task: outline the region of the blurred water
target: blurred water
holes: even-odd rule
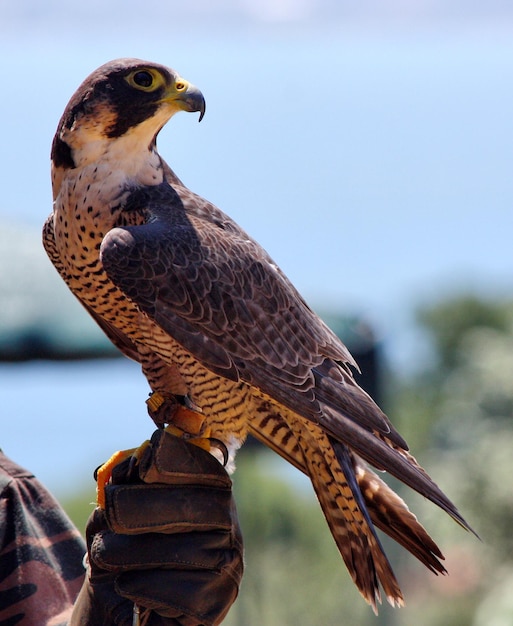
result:
[[[142,443],[153,431],[153,423],[147,414],[144,401],[148,393],[148,388],[137,364],[122,358],[110,360],[83,362],[36,362],[11,365],[0,365],[0,412],[2,429],[0,448],[14,460],[33,472],[53,491],[59,494],[72,493],[76,486],[83,487],[89,480],[92,485],[92,471],[116,450],[130,448]]]

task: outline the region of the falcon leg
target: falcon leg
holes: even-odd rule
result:
[[[166,395],[158,391],[154,391],[150,395],[146,402],[148,408],[148,412],[157,426],[162,427],[166,424],[172,424],[186,433],[192,436],[196,436],[201,433],[204,420],[204,416],[198,406],[196,406],[188,396]]]
[[[158,392],[153,392],[147,400],[148,410],[154,420],[154,415],[162,416],[171,410],[171,415],[168,415],[165,421],[168,425],[164,430],[178,437],[183,438],[213,454],[225,467],[228,462],[229,454],[226,445],[218,439],[210,437],[210,428],[202,429],[203,423],[205,418],[200,409],[188,396],[173,396],[169,398]],[[220,451],[223,460],[216,454],[216,450]]]
[[[221,453],[223,466],[227,465],[229,458],[229,453],[225,444],[220,440],[216,438],[210,437],[210,428],[205,431],[204,436],[200,437],[195,437],[177,427],[173,424],[169,424],[164,430],[169,433],[180,438],[186,439],[190,443],[195,445],[211,453],[221,462],[221,460],[216,453],[217,449]]]
[[[163,424],[168,423],[164,430],[174,436],[185,439],[189,442],[213,454],[225,467],[230,457],[226,445],[220,440],[210,437],[210,428],[203,428],[204,416],[191,400],[186,396],[165,396],[159,392],[153,392],[147,400],[148,411],[153,420],[162,428]],[[134,465],[137,465],[150,442],[146,440],[139,447],[115,452],[105,463],[96,470],[97,492],[97,504],[100,508],[105,509],[105,487],[110,481],[114,467],[128,458],[132,458]]]

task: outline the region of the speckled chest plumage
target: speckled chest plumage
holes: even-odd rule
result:
[[[121,323],[123,331],[131,335],[137,332],[136,321],[139,315],[134,305],[128,302],[126,296],[112,284],[104,271],[100,261],[100,248],[103,238],[108,231],[117,226],[144,222],[144,216],[133,212],[125,215],[122,208],[128,194],[125,182],[107,171],[105,166],[92,165],[80,170],[69,170],[63,178],[55,198],[53,221],[55,242],[69,287],[80,300],[100,315],[117,326]]]
[[[145,209],[125,211],[125,203],[135,185],[160,184],[164,176],[160,159],[155,155],[141,171],[136,179],[129,179],[105,163],[94,163],[83,168],[54,173],[54,211],[45,228],[45,246],[56,267],[74,294],[89,310],[114,327],[135,344],[139,361],[153,391],[177,394],[189,394],[193,400],[206,413],[205,428],[209,428],[213,435],[223,440],[243,440],[247,429],[243,415],[248,395],[246,386],[222,379],[203,367],[185,350],[138,308],[107,276],[100,259],[100,247],[105,236],[112,228],[145,224],[148,218]]]

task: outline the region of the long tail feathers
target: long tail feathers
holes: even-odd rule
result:
[[[443,554],[413,513],[409,509],[403,500],[382,480],[358,459],[355,463],[356,477],[358,484],[366,503],[367,509],[374,525],[384,532],[410,552],[435,574],[447,574],[446,570],[439,559],[444,559]]]
[[[379,469],[386,470],[439,506],[465,528],[473,532],[456,508],[431,479],[410,453],[380,433],[367,431],[353,424],[345,425],[345,442],[326,433],[326,429],[294,414],[287,414],[286,420],[270,402],[261,401],[253,414],[250,431],[254,436],[311,478],[314,488],[333,536],[352,578],[363,596],[376,612],[380,596],[380,584],[390,604],[401,606],[404,601],[398,584],[373,527],[379,528],[405,548],[435,574],[445,574],[446,570],[441,562],[444,558],[439,548],[401,498],[367,466],[365,459]]]
[[[305,465],[333,536],[352,578],[362,595],[377,614],[377,603],[381,602],[380,585],[383,589],[389,602],[393,605],[403,606],[403,598],[397,581],[387,558],[376,535],[356,480],[349,451],[345,449],[345,459],[337,458],[328,438],[319,427],[311,423],[300,420],[290,425],[303,452]]]
[[[332,440],[338,443],[342,440],[355,452],[366,461],[379,470],[385,470],[422,495],[430,500],[441,508],[463,527],[471,532],[475,533],[450,500],[433,481],[425,471],[408,451],[395,444],[380,433],[368,431],[340,415],[335,415],[329,407],[323,407],[325,417],[329,418],[326,424],[327,430],[332,421],[336,419],[338,425],[337,430],[343,430],[343,438],[334,433]]]

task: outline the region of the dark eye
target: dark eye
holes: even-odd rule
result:
[[[151,87],[153,82],[153,78],[152,74],[147,71],[142,70],[137,72],[133,75],[133,82],[140,87],[147,88]]]

